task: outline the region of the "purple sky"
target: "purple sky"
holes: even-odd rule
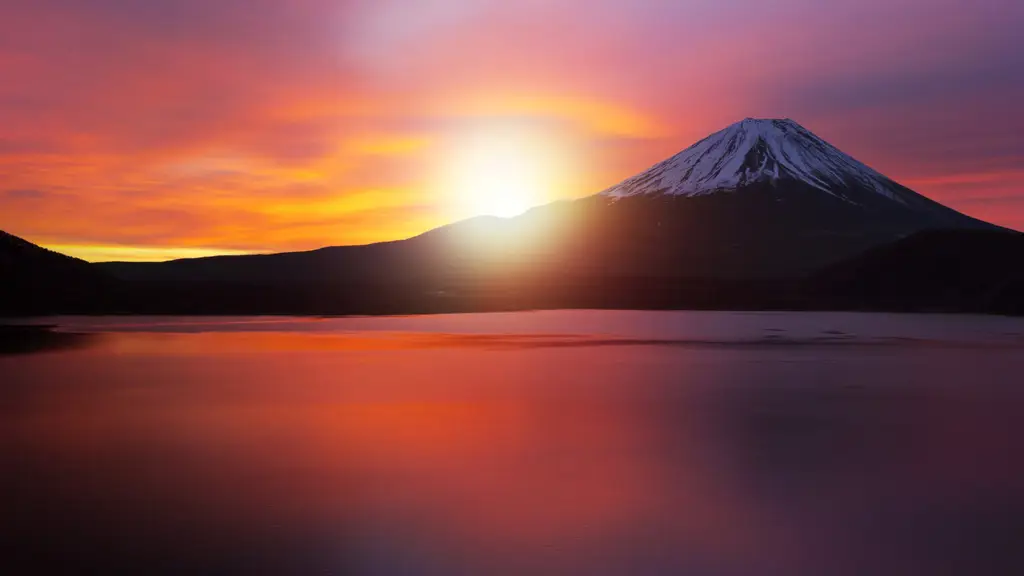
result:
[[[545,200],[594,193],[744,116],[791,117],[850,154],[918,191],[974,216],[1024,230],[1024,47],[1024,2],[1007,0],[716,1],[592,0],[402,0],[35,0],[0,4],[0,229],[89,257],[108,246],[159,257],[177,250],[280,250],[408,237],[450,219],[437,190],[436,174],[446,143],[461,132],[498,123],[525,126],[537,140],[556,141],[576,160],[565,165]]]

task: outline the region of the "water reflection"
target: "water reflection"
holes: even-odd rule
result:
[[[1005,347],[753,346],[607,345],[607,334],[475,338],[425,334],[394,335],[216,332],[196,334],[114,334],[88,349],[0,359],[6,394],[0,402],[0,504],[6,552],[0,564],[3,573],[416,574],[905,574],[1024,573],[1024,555],[1016,540],[1024,531],[1024,470],[1013,446],[1024,430],[1018,415],[1024,399],[1013,376],[1024,372],[1022,355]]]

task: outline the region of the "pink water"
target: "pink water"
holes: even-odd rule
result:
[[[1024,574],[1024,461],[1018,455],[1024,428],[1024,320],[992,317],[831,314],[576,311],[399,318],[185,318],[55,319],[64,330],[93,333],[76,348],[0,358],[0,531],[6,551],[0,557],[0,573],[263,574]]]

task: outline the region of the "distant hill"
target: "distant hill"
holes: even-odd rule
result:
[[[826,267],[923,230],[944,229],[1002,231],[921,196],[855,160],[791,120],[746,119],[708,137],[646,171],[593,196],[539,207],[513,219],[477,218],[445,226],[407,240],[362,246],[331,247],[307,252],[191,259],[160,263],[105,263],[99,267],[120,279],[176,292],[181,307],[214,305],[215,294],[224,293],[224,306],[253,306],[228,296],[244,287],[256,300],[289,301],[288,306],[329,312],[403,309],[414,301],[426,310],[464,306],[739,306],[797,306],[792,288],[768,288],[801,280]]]
[[[444,312],[557,307],[798,309],[813,308],[1016,311],[1019,234],[973,219],[913,192],[849,156],[791,120],[746,119],[708,137],[663,162],[594,196],[541,206],[513,219],[480,217],[444,226],[409,239],[362,246],[329,247],[305,252],[187,259],[158,263],[101,263],[91,267],[121,282],[108,285],[90,310],[135,313],[240,313],[367,314]],[[90,266],[19,241],[15,243],[23,286],[37,286],[40,299],[56,286],[76,286]],[[22,299],[38,291],[22,288]],[[918,289],[903,293],[902,283]]]
[[[952,311],[1024,315],[1024,234],[981,231],[957,231],[943,230],[922,232],[894,243],[876,248],[854,258],[826,269],[815,276],[811,282],[814,293],[823,297],[818,306],[830,308],[913,311]]]
[[[87,262],[43,248],[13,235],[0,231],[0,314],[40,314],[88,310],[93,308],[101,295],[112,284],[112,279],[100,270]]]

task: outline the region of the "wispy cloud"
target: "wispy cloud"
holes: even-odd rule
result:
[[[659,0],[478,1],[258,0],[43,0],[0,5],[0,171],[0,228],[54,246],[135,246],[142,250],[194,249],[277,250],[405,237],[446,221],[436,172],[447,143],[468,125],[513,121],[577,151],[556,197],[588,194],[649,165],[726,124],[747,116],[790,116],[891,176],[968,213],[1018,228],[1024,226],[1023,187],[1011,173],[1024,163],[1024,58],[1018,48],[1024,5],[1012,0],[722,1],[667,2]]]

